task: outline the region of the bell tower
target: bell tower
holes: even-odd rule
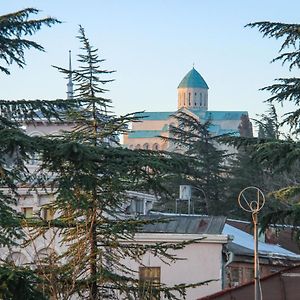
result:
[[[187,73],[178,86],[177,91],[178,89],[178,110],[182,108],[191,109],[197,109],[208,110],[208,90],[209,88],[202,76],[196,71],[193,66],[192,70]]]

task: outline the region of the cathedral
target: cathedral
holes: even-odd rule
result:
[[[252,136],[252,126],[247,111],[212,111],[208,109],[208,85],[198,71],[193,67],[183,78],[177,88],[178,94],[178,103],[177,110],[191,114],[195,117],[204,122],[208,120],[212,121],[211,132],[214,135],[231,134],[239,136]],[[172,147],[168,140],[160,137],[170,137],[169,126],[176,126],[176,119],[173,117],[176,111],[162,112],[153,111],[155,112],[145,112],[137,116],[142,119],[137,122],[132,122],[132,130],[124,136],[123,145],[130,149],[139,149],[162,150],[172,151]]]

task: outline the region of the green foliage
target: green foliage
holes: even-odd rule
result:
[[[186,165],[180,171],[180,177],[171,175],[172,179],[175,184],[176,193],[179,189],[179,183],[192,185],[195,202],[200,203],[200,207],[196,207],[196,211],[200,213],[217,214],[224,213],[220,204],[225,201],[224,194],[226,183],[226,176],[227,168],[225,162],[227,158],[226,151],[220,149],[218,142],[219,136],[213,136],[210,131],[211,121],[209,120],[203,123],[195,117],[180,110],[174,117],[177,121],[177,125],[170,128],[170,137],[167,138],[170,143],[173,144],[173,148],[183,153],[183,157]]]
[[[246,25],[246,26],[258,28],[261,33],[263,33],[263,37],[266,37],[279,39],[283,39],[283,42],[279,51],[280,55],[273,59],[272,62],[281,61],[283,65],[287,64],[290,70],[294,68],[300,68],[300,45],[299,41],[300,37],[299,30],[300,32],[300,24],[289,24],[274,22],[257,22]],[[286,101],[289,101],[293,103],[297,106],[299,105],[299,96],[300,78],[294,78],[282,78],[276,79],[278,83],[262,88],[262,89],[270,92],[272,96],[265,101],[271,103],[277,102],[282,104]],[[297,134],[300,115],[299,109],[294,110],[296,111],[288,112],[283,120],[282,124],[288,124]],[[294,50],[288,51],[291,47]]]
[[[281,78],[277,79],[277,83],[262,89],[270,92],[272,96],[266,101],[272,104],[277,102],[282,104],[287,101],[291,102],[296,106],[295,110],[285,114],[282,123],[278,122],[277,116],[273,106],[273,111],[271,111],[271,118],[264,119],[272,134],[266,134],[266,126],[260,137],[261,139],[253,146],[252,157],[263,165],[264,169],[274,173],[273,182],[280,179],[281,183],[277,185],[272,184],[272,189],[269,189],[269,194],[279,200],[266,214],[263,222],[265,226],[270,223],[285,222],[298,226],[300,218],[299,217],[299,173],[298,175],[300,153],[298,137],[300,116],[299,104],[300,78]],[[264,37],[282,39],[283,41],[279,50],[279,55],[272,60],[272,62],[281,61],[283,65],[287,64],[290,70],[300,67],[300,24],[289,24],[274,22],[257,22],[246,26],[258,28]],[[294,140],[290,137],[285,137],[285,139],[279,139],[279,129],[281,125],[288,125],[294,135]]]
[[[284,40],[279,51],[280,55],[273,59],[272,62],[277,61],[282,61],[283,64],[288,63],[290,69],[295,68],[293,67],[300,68],[300,59],[299,54],[300,56],[299,47],[299,40],[300,24],[289,24],[277,22],[266,22],[256,22],[245,25],[252,28],[257,27],[264,37],[279,39],[284,38]],[[295,49],[295,51],[282,53],[285,49],[289,49],[291,48]]]
[[[229,160],[229,165],[230,169],[229,174],[230,178],[228,181],[228,185],[227,194],[228,200],[225,206],[227,210],[227,216],[233,218],[238,218],[247,219],[250,217],[249,213],[246,213],[238,206],[237,201],[239,193],[245,188],[251,186],[255,186],[259,188],[263,191],[265,191],[265,182],[264,171],[261,165],[256,161],[255,161],[251,155],[251,147],[245,148],[239,148],[238,153],[234,157]]]
[[[260,116],[260,120],[255,120],[255,121],[259,126],[258,138],[261,139],[279,139],[280,135],[280,131],[279,131],[281,126],[279,120],[276,110],[275,106],[271,104],[270,103],[269,109],[267,112],[267,114],[263,114]]]
[[[36,276],[32,270],[28,268],[24,268],[13,266],[0,266],[0,298],[4,300],[17,300],[21,299],[32,300],[42,300],[47,299],[41,290],[41,280]]]
[[[101,95],[107,90],[102,87],[112,79],[103,80],[98,77],[109,75],[112,71],[102,70],[99,65],[105,61],[98,58],[97,51],[90,44],[82,27],[79,27],[79,37],[83,53],[79,55],[79,61],[83,66],[71,72],[58,67],[62,73],[71,75],[76,85],[76,94],[73,101],[76,105],[68,108],[65,115],[65,121],[74,126],[71,131],[65,132],[60,136],[36,139],[39,149],[41,162],[35,177],[36,187],[42,187],[55,194],[55,201],[48,206],[58,213],[55,219],[46,223],[35,219],[27,222],[28,226],[37,228],[32,233],[34,237],[43,236],[51,228],[56,234],[65,250],[57,259],[55,264],[47,264],[46,270],[53,270],[54,276],[45,276],[46,285],[53,296],[61,295],[67,299],[74,295],[78,296],[82,299],[119,299],[123,296],[127,299],[135,299],[139,296],[140,284],[135,270],[131,269],[125,262],[128,258],[142,265],[142,256],[149,252],[165,261],[174,260],[176,255],[168,252],[184,245],[153,244],[143,245],[135,242],[133,235],[146,224],[153,221],[139,219],[125,214],[125,209],[128,204],[127,190],[137,190],[157,194],[165,190],[162,179],[165,175],[181,168],[183,163],[179,160],[174,160],[171,154],[161,152],[140,150],[134,151],[120,147],[117,136],[127,130],[127,124],[133,120],[133,114],[117,117],[109,112],[110,101]],[[160,293],[165,294],[168,299],[181,299],[185,297],[185,286],[171,287],[160,285],[155,288]],[[152,291],[145,291],[143,297],[147,299]]]
[[[26,36],[30,36],[34,34],[41,29],[42,26],[47,26],[49,27],[59,22],[58,20],[49,17],[41,19],[30,19],[31,15],[38,14],[39,10],[32,8],[25,8],[25,9],[12,13],[0,16],[0,59],[8,66],[15,62],[22,69],[25,65],[25,50],[32,48],[36,49],[40,51],[44,51],[44,48],[39,44],[32,40],[24,38]],[[10,74],[8,67],[0,65],[0,70],[6,74]]]

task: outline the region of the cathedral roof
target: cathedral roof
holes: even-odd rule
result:
[[[201,88],[208,89],[208,86],[203,78],[193,67],[192,70],[187,73],[180,83],[178,87],[179,88]]]

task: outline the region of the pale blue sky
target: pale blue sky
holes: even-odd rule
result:
[[[192,67],[193,63],[209,86],[209,110],[248,110],[252,118],[258,113],[263,113],[266,107],[263,101],[269,95],[257,89],[272,83],[274,78],[289,76],[287,68],[282,68],[280,63],[270,64],[270,60],[276,55],[280,45],[279,41],[263,39],[256,29],[244,28],[246,23],[266,20],[300,24],[300,0],[279,1],[275,0],[238,0],[234,1],[208,0],[93,0],[56,0],[40,1],[1,0],[0,14],[5,14],[26,7],[34,7],[41,10],[40,17],[50,15],[65,22],[50,28],[45,28],[33,38],[45,46],[46,54],[33,50],[26,53],[27,65],[26,69],[11,68],[12,75],[8,76],[0,73],[0,99],[45,99],[64,98],[66,94],[66,80],[51,65],[68,67],[68,49],[73,51],[73,65],[77,66],[76,58],[80,45],[76,37],[79,23],[84,27],[92,45],[98,48],[101,57],[107,59],[102,68],[117,70],[113,77],[115,81],[108,87],[111,91],[106,95],[113,100],[115,112],[119,114],[140,110],[157,111],[174,111],[177,105],[177,86],[183,77]]]

